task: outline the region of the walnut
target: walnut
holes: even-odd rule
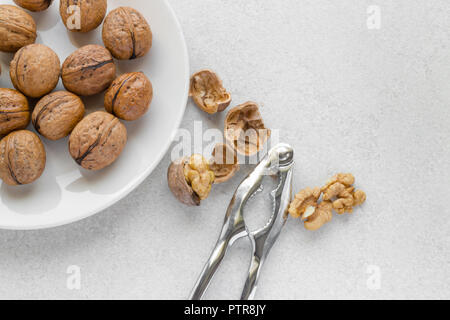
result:
[[[83,33],[91,31],[97,28],[102,22],[106,14],[107,8],[107,0],[60,0],[60,15],[64,24],[68,30],[75,32],[83,32]]]
[[[45,149],[40,139],[35,133],[24,130],[20,130],[9,134],[0,141],[0,177],[7,185],[23,185],[32,183],[40,177],[45,169],[46,157]]]
[[[201,201],[207,198],[209,194],[215,178],[214,172],[210,170],[208,163],[203,156],[194,154],[190,157],[185,157],[172,162],[168,170],[168,184],[171,191],[178,200],[184,204],[192,206],[199,206]]]
[[[149,79],[141,72],[135,72],[122,75],[115,80],[107,91],[105,97],[105,107],[107,111],[121,119],[130,121],[132,120],[136,120],[144,115],[148,110],[153,97],[153,88]]]
[[[30,121],[30,110],[27,98],[19,92],[15,90],[11,89],[6,89],[0,88],[0,136],[8,134],[14,130],[25,129],[28,125]]]
[[[62,67],[62,77],[63,83],[66,89],[78,95],[85,96],[89,96],[97,94],[108,88],[115,78],[116,73],[116,69],[113,58],[107,49],[99,45],[88,45],[78,49],[66,59]]]
[[[325,224],[332,220],[332,211],[333,207],[331,202],[329,201],[323,201],[319,203],[317,207],[311,215],[307,217],[306,222],[305,220],[304,225],[306,229],[311,231],[315,231],[319,229]]]
[[[294,199],[291,203],[289,208],[289,212],[292,217],[297,218],[301,218],[305,219],[314,212],[317,205],[318,199],[320,198],[321,192],[320,188],[317,187],[313,189],[311,188],[307,188],[303,190],[296,194]]]
[[[271,131],[265,127],[257,104],[253,102],[248,102],[231,109],[228,113],[225,120],[225,139],[240,153],[247,156],[254,155],[262,149],[264,144],[271,135]]]
[[[60,61],[57,55],[53,50],[46,46],[41,44],[31,44],[20,49],[15,55],[10,64],[10,76],[14,87],[29,97],[38,98],[52,91],[58,84],[60,73]]]
[[[190,90],[189,94],[200,109],[210,114],[213,114],[224,111],[231,103],[231,96],[223,86],[221,81],[217,74],[210,70],[203,70],[192,75],[190,82]]]
[[[365,200],[365,193],[360,190],[355,194],[355,188],[352,186],[356,180],[352,174],[348,174],[340,173],[331,178],[322,189],[323,195],[323,200],[332,200],[333,209],[339,214],[347,213],[352,213],[355,206],[362,204]]]
[[[214,183],[219,184],[227,181],[231,179],[240,168],[236,151],[226,144],[218,143],[214,148],[212,154],[212,158],[209,163],[210,169],[214,172],[215,178]]]
[[[59,91],[50,94],[42,98],[36,105],[32,114],[32,122],[36,130],[45,137],[51,140],[59,140],[69,135],[77,124],[81,121],[84,115],[85,109],[83,102],[79,97],[71,93],[64,91]]]
[[[125,127],[117,118],[110,114],[102,111],[98,111],[87,116],[75,127],[70,136],[69,141],[69,151],[74,160],[82,167],[89,170],[100,170],[112,164],[119,156],[125,147],[127,139],[127,132]]]
[[[19,6],[28,10],[35,12],[43,11],[47,9],[51,4],[53,0],[14,0],[15,3]]]
[[[32,17],[22,9],[11,5],[0,5],[0,51],[9,52],[15,52],[26,45],[33,44],[35,41],[37,36],[36,29],[36,24]]]
[[[108,14],[103,25],[102,36],[104,44],[111,52],[114,57],[121,60],[130,60],[142,57],[148,53],[152,45],[152,32],[150,27],[144,16],[141,13],[134,9],[129,7],[119,7]]]

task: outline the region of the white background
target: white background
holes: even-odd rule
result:
[[[233,96],[233,105],[250,100],[259,101],[266,125],[281,130],[281,140],[293,145],[296,151],[295,190],[323,184],[335,172],[353,172],[358,186],[367,192],[368,201],[352,215],[339,216],[317,233],[307,232],[298,221],[289,221],[267,261],[257,295],[258,299],[375,298],[450,298],[450,224],[449,220],[450,142],[450,6],[447,0],[400,0],[394,1],[336,0],[170,0],[183,27],[190,53],[192,71],[207,67],[216,70]],[[133,193],[108,210],[78,223],[53,229],[29,232],[0,231],[0,298],[135,298],[182,299],[187,297],[217,238],[229,200],[234,190],[249,168],[245,168],[229,183],[215,187],[209,199],[199,208],[187,208],[175,201],[166,185],[166,171],[171,159],[169,153],[151,176]],[[248,265],[249,247],[245,241],[235,246],[208,293],[207,298],[239,298]],[[193,131],[193,120],[202,120],[204,128],[222,128],[224,115],[206,116],[190,102],[182,126]],[[369,30],[366,25],[368,5],[378,5],[381,10],[381,29]],[[66,268],[76,264],[81,270],[81,290],[68,290]],[[370,270],[380,270],[380,287],[372,286]],[[251,203],[253,211],[264,212],[264,201]]]

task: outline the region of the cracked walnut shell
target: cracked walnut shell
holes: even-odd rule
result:
[[[106,112],[98,111],[87,116],[75,127],[70,136],[69,141],[69,151],[74,160],[82,167],[89,170],[100,170],[112,164],[119,156],[122,152],[126,144],[127,138],[127,131],[124,125],[114,116]]]
[[[6,135],[13,131],[21,129],[25,129],[28,125],[30,121],[30,110],[27,98],[18,91],[12,89],[8,89],[0,88],[0,135]]]
[[[214,172],[210,170],[208,163],[204,157],[200,155],[195,154],[190,157],[185,157],[172,162],[168,169],[168,185],[174,196],[183,204],[191,206],[199,206],[201,201],[207,198],[209,194],[215,178]]]
[[[148,110],[153,97],[153,88],[149,79],[141,72],[134,72],[121,75],[110,86],[105,95],[105,102],[104,100],[105,110],[121,119],[131,121],[136,120],[144,115]]]
[[[107,8],[107,0],[60,0],[60,7],[59,9],[62,20],[67,29],[74,32],[83,32],[83,33],[91,31],[97,28],[102,22],[106,14]]]
[[[217,74],[210,70],[203,70],[192,75],[190,82],[190,89],[189,94],[200,109],[210,114],[213,114],[224,111],[231,103],[231,96],[223,86],[221,81]]]
[[[0,141],[0,177],[7,185],[23,185],[32,183],[40,177],[45,169],[46,159],[46,154],[44,146],[38,136],[32,132],[24,130],[20,130],[9,134]]]
[[[129,7],[119,7],[108,14],[103,25],[102,36],[105,47],[109,49],[114,57],[121,60],[132,60],[143,56],[147,54],[151,48],[152,44],[152,32],[150,27],[144,16],[141,13],[134,9]]]
[[[115,78],[116,73],[116,69],[113,58],[107,49],[99,45],[88,45],[78,49],[66,59],[62,67],[62,78],[65,88],[69,91],[81,96],[89,96],[97,94],[108,88]]]
[[[236,151],[226,144],[219,143],[215,145],[212,154],[212,158],[209,163],[210,169],[214,172],[215,178],[214,183],[219,184],[225,182],[229,180],[238,172],[240,168]]]
[[[36,24],[32,17],[22,9],[11,5],[0,5],[0,51],[7,52],[15,52],[21,48],[35,42],[37,36],[36,29]]]
[[[28,10],[35,12],[43,11],[47,9],[51,4],[53,0],[14,0],[15,3],[19,6]]]
[[[36,130],[43,136],[51,140],[59,140],[69,135],[77,124],[82,120],[85,112],[85,107],[81,99],[77,96],[69,92],[63,91],[59,91],[50,94],[42,98],[36,105],[32,114],[32,122]]]
[[[38,98],[52,91],[58,84],[60,73],[60,61],[57,55],[53,50],[46,46],[41,44],[32,44],[19,49],[10,64],[10,76],[14,87],[29,97]]]
[[[264,123],[257,104],[253,102],[247,102],[231,109],[228,113],[225,120],[225,127],[224,132],[226,140],[241,154],[249,156],[256,154],[261,150],[271,134],[271,130],[265,127]]]

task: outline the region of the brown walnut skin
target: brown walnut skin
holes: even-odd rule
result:
[[[25,9],[35,12],[43,11],[47,9],[51,4],[53,0],[14,0],[15,3],[19,6]]]
[[[21,48],[35,42],[37,36],[36,29],[36,24],[32,17],[22,9],[11,5],[0,5],[0,51],[7,52],[15,52]]]
[[[116,69],[113,58],[107,49],[98,45],[87,45],[77,50],[68,57],[63,64],[62,69],[62,78],[65,88],[69,91],[81,96],[89,96],[97,94],[104,91],[114,81],[116,73]]]
[[[141,72],[135,72],[122,75],[115,80],[107,91],[105,97],[105,110],[121,119],[129,121],[136,120],[144,115],[148,110],[153,97],[153,88],[149,79]]]
[[[44,146],[38,136],[33,132],[24,130],[20,130],[9,134],[0,141],[0,177],[3,181],[5,183],[12,186],[29,184],[37,180],[42,174],[45,168],[46,160],[46,154]]]
[[[173,161],[168,169],[167,178],[169,187],[174,196],[182,203],[189,206],[200,206],[201,201],[198,195],[194,191],[191,186],[187,182],[184,173],[184,168],[185,164],[190,160],[186,157]]]
[[[83,32],[83,33],[91,31],[97,28],[102,22],[106,14],[107,8],[107,0],[60,0],[60,15],[64,24],[69,31],[76,32]],[[70,11],[70,6],[78,6],[81,16],[79,29],[76,28],[75,24],[75,20],[72,19],[76,11]],[[71,24],[75,26],[73,28]]]
[[[43,136],[51,140],[59,140],[69,135],[75,127],[83,118],[85,111],[85,107],[81,99],[77,96],[69,92],[63,91],[59,91],[50,94],[42,98],[36,105],[32,114],[32,122],[36,130]]]
[[[111,52],[114,57],[121,60],[130,60],[142,57],[148,53],[152,45],[152,32],[148,23],[141,13],[134,9],[129,7],[119,7],[108,14],[103,25],[102,36],[104,44]]]
[[[106,112],[98,111],[86,116],[75,128],[70,135],[69,144],[69,151],[74,160],[81,166],[86,169],[95,171],[100,170],[112,164],[119,156],[122,152],[127,142],[127,132],[125,126],[114,116]]]
[[[23,93],[27,96],[33,98],[38,98],[52,91],[56,86],[59,80],[60,72],[60,61],[56,53],[51,49],[41,44],[32,44],[20,49],[15,55],[10,64],[10,74],[11,80],[15,88]]]
[[[11,132],[16,130],[25,129],[28,125],[30,121],[30,110],[27,98],[18,91],[11,89],[6,89],[0,88],[0,136],[9,134]]]

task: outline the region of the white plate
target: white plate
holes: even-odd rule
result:
[[[153,45],[149,54],[142,58],[132,61],[117,61],[118,74],[133,71],[143,71],[152,81],[154,88],[154,98],[148,113],[138,121],[126,123],[128,131],[128,143],[120,158],[111,166],[99,172],[89,172],[77,166],[68,153],[67,138],[61,141],[53,142],[43,139],[47,153],[47,162],[46,169],[42,177],[30,186],[10,187],[0,182],[0,229],[37,229],[58,226],[82,219],[107,208],[125,196],[141,183],[153,170],[167,151],[175,135],[183,116],[187,100],[189,80],[189,66],[187,50],[181,28],[169,4],[164,0],[108,0],[108,12],[119,6],[132,6],[141,12],[148,20],[153,32]],[[52,48],[59,55],[61,62],[78,47],[88,44],[103,44],[101,38],[101,27],[88,34],[69,33],[62,23],[59,13],[59,1],[54,1],[49,9],[41,13],[32,13],[38,27],[37,43],[42,43]],[[9,76],[9,63],[14,55],[1,53],[2,74],[0,80],[0,87],[12,88]],[[84,99],[89,113],[103,106],[103,94],[96,97]],[[63,89],[61,81],[56,90]],[[14,4],[9,0],[1,3]]]

